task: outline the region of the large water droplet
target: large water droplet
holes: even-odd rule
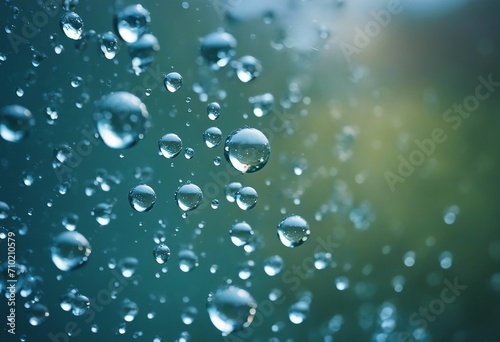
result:
[[[154,190],[147,185],[143,184],[142,185],[138,185],[132,188],[129,193],[128,198],[130,204],[136,211],[141,212],[146,212],[152,209],[156,201],[156,195]]]
[[[89,298],[81,294],[76,294],[72,300],[71,310],[74,316],[80,316],[86,313],[90,308],[90,302]]]
[[[128,43],[132,43],[136,42],[139,38],[141,36],[149,30],[149,24],[151,20],[150,14],[143,6],[139,4],[134,4],[126,7],[117,13],[115,17],[115,25],[118,33],[123,40]]]
[[[183,79],[181,75],[176,72],[172,72],[168,74],[165,77],[164,83],[165,87],[169,92],[174,93],[180,89],[182,87],[183,83]]]
[[[77,13],[69,11],[64,13],[61,17],[60,22],[61,27],[65,35],[69,38],[75,40],[79,40],[83,33],[84,24],[82,19]]]
[[[269,141],[263,133],[257,129],[245,127],[234,131],[228,136],[225,142],[224,154],[227,161],[237,170],[243,173],[250,173],[258,171],[266,165],[269,159],[271,151]]]
[[[242,188],[242,184],[238,182],[233,182],[226,185],[224,190],[227,201],[232,203],[236,201],[236,194],[238,191],[238,190]]]
[[[211,127],[207,129],[206,129],[204,133],[203,134],[203,138],[208,148],[213,148],[217,146],[221,143],[222,139],[222,134],[221,130],[217,127]]]
[[[243,82],[247,83],[261,75],[262,70],[262,66],[259,60],[252,56],[247,55],[240,58],[239,60],[234,62],[234,65],[238,79]]]
[[[51,254],[52,260],[58,269],[65,271],[73,270],[82,265],[87,261],[89,256],[91,253],[91,246],[85,237],[81,234],[75,231],[65,231],[57,236],[54,240],[54,242],[51,248]]]
[[[301,300],[291,305],[289,309],[289,318],[292,323],[297,324],[301,324],[306,318],[309,313],[309,303],[305,301]]]
[[[258,195],[255,189],[251,187],[241,187],[236,194],[236,202],[239,208],[243,210],[249,210],[253,208],[256,204],[258,199]]]
[[[248,223],[244,222],[238,222],[233,225],[229,231],[232,243],[237,246],[242,246],[244,245],[250,240],[254,233],[251,227]]]
[[[19,105],[9,105],[0,109],[0,136],[7,141],[12,142],[17,142],[26,138],[32,126],[34,126],[35,122],[31,112],[27,109]]]
[[[277,231],[278,236],[281,242],[287,247],[293,248],[299,246],[305,242],[308,238],[310,234],[310,229],[308,223],[301,217],[297,215],[292,215],[285,218],[279,223]]]
[[[207,309],[210,319],[216,328],[221,331],[223,336],[225,336],[233,332],[240,330],[249,326],[253,320],[256,311],[257,305],[252,296],[245,290],[233,285],[223,285],[214,293],[209,295],[207,302]]]
[[[163,136],[158,142],[158,146],[161,153],[165,158],[173,158],[177,156],[181,152],[182,148],[182,141],[176,134],[172,133],[168,133]]]
[[[150,125],[149,116],[146,107],[138,97],[127,92],[116,92],[107,95],[102,98],[97,105],[95,116],[98,131],[103,141],[108,147],[116,149],[123,149],[131,147],[144,137],[146,130]]]
[[[282,270],[284,266],[284,261],[282,257],[278,255],[274,255],[274,256],[269,257],[264,260],[264,270],[266,274],[270,276],[274,276],[280,273]]]
[[[175,200],[180,209],[184,211],[188,211],[196,209],[201,202],[203,198],[203,194],[200,188],[196,185],[192,183],[188,183],[183,185],[178,188],[175,194]]]
[[[232,57],[235,55],[235,50],[237,43],[236,39],[230,34],[225,32],[213,32],[204,37],[201,42],[200,53],[204,60],[214,69],[218,69],[227,65]]]

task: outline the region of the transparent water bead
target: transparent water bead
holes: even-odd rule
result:
[[[79,40],[82,36],[84,27],[84,23],[81,17],[77,13],[69,11],[64,13],[61,17],[60,22],[61,27],[65,35],[69,38],[75,40]]]
[[[38,326],[41,324],[46,321],[46,320],[49,316],[49,312],[48,308],[44,305],[40,303],[35,303],[30,306],[29,305],[28,314],[28,319],[29,323],[33,326]]]
[[[222,138],[222,131],[217,127],[211,127],[207,129],[206,129],[204,133],[203,134],[203,139],[205,143],[208,148],[212,148],[216,147],[221,144]]]
[[[141,4],[137,4],[133,5],[129,5],[118,12],[115,17],[115,23],[116,29],[119,35],[125,42],[130,44],[135,42],[145,33],[149,31],[149,26],[151,19],[150,14]]]
[[[75,231],[65,231],[56,236],[50,250],[52,260],[57,268],[63,271],[68,271],[76,269],[85,263],[91,253],[91,247],[87,239],[81,234]]]
[[[230,34],[226,32],[213,32],[204,37],[201,42],[200,53],[203,59],[214,69],[218,69],[223,67],[227,65],[232,57],[235,55],[235,50],[237,43],[236,39]]]
[[[94,117],[97,125],[97,129],[102,139],[107,146],[114,149],[125,149],[133,146],[144,137],[145,132],[150,125],[149,114],[144,103],[137,97],[129,92],[116,92],[103,96],[101,100],[97,103],[96,110]]]
[[[31,112],[25,107],[18,105],[8,105],[0,108],[0,136],[5,140],[11,142],[19,142],[27,137],[30,131],[35,124],[35,121]]]
[[[171,254],[170,249],[167,245],[163,244],[159,244],[161,245],[156,246],[153,252],[153,255],[155,259],[158,264],[163,264],[167,262]]]
[[[288,312],[290,321],[295,324],[301,324],[307,317],[309,313],[310,307],[309,309],[309,304],[307,301],[301,300],[291,305]]]
[[[184,249],[179,252],[178,256],[179,260],[179,267],[182,272],[189,272],[196,268],[199,265],[197,256],[192,250],[188,249]]]
[[[226,336],[231,333],[248,327],[252,322],[256,313],[257,304],[252,296],[245,290],[233,285],[222,285],[216,292],[209,295],[207,301],[207,309],[210,319],[216,328],[221,331],[223,336]]]
[[[182,150],[182,141],[176,134],[172,133],[165,134],[159,141],[158,145],[160,152],[164,157],[169,159],[177,156]]]
[[[198,310],[193,306],[189,306],[185,308],[184,309],[181,315],[181,319],[184,324],[189,325],[193,323],[195,319],[198,314]]]
[[[149,186],[145,184],[141,184],[134,187],[130,190],[128,197],[129,202],[132,208],[139,212],[146,212],[152,209],[156,201],[156,194],[154,190]]]
[[[119,260],[118,265],[119,269],[121,273],[125,278],[129,278],[132,277],[136,270],[139,262],[137,258],[133,257],[126,257]]]
[[[236,194],[236,202],[239,208],[243,210],[249,210],[253,208],[256,204],[258,199],[258,195],[255,189],[251,187],[241,187]]]
[[[108,31],[108,32],[102,34],[100,37],[99,41],[100,49],[103,54],[105,58],[110,60],[114,58],[116,55],[119,49],[118,40],[116,36],[113,32]]]
[[[227,161],[237,170],[243,173],[253,173],[263,168],[267,163],[270,157],[271,149],[269,142],[265,135],[260,130],[253,128],[245,127],[234,131],[228,136],[225,142],[224,154]]]
[[[252,106],[252,108],[253,112],[256,117],[262,117],[270,113],[271,112],[274,105],[274,96],[270,93],[265,93],[260,95],[254,96],[249,98],[249,101]]]
[[[287,247],[293,248],[299,246],[305,242],[308,238],[310,234],[310,230],[309,225],[303,218],[297,215],[292,215],[285,218],[279,223],[277,231],[278,236],[283,245]]]
[[[242,188],[242,184],[238,182],[234,182],[227,184],[224,189],[225,195],[228,202],[232,202],[231,203],[236,201],[236,194],[238,191],[238,190]]]
[[[282,257],[278,255],[274,255],[274,256],[269,257],[264,260],[264,270],[266,274],[270,276],[274,276],[280,273],[282,270],[284,266],[284,261]]]
[[[234,68],[235,66],[237,76],[240,81],[246,83],[251,81],[261,75],[262,70],[262,66],[259,60],[252,56],[246,55],[234,62]]]
[[[211,120],[215,120],[220,116],[221,112],[221,107],[219,103],[215,102],[212,102],[207,105],[207,114],[209,119]]]
[[[201,202],[203,198],[203,194],[200,188],[196,185],[192,183],[188,183],[183,185],[179,187],[175,193],[175,200],[180,209],[184,211],[189,211],[193,210],[197,208]]]
[[[229,231],[229,233],[232,243],[236,246],[242,246],[249,242],[251,238],[254,234],[253,230],[249,224],[245,222],[238,222],[233,225]]]
[[[62,0],[62,5],[64,9],[64,10],[68,11],[72,11],[75,9],[79,2],[79,0]]]
[[[164,83],[165,87],[169,92],[174,93],[180,89],[183,85],[183,78],[179,73],[175,72],[171,72],[165,76]]]
[[[90,308],[90,301],[88,297],[81,294],[76,294],[72,300],[71,307],[71,311],[74,316],[81,316],[85,314]]]

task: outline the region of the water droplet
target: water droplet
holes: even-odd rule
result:
[[[207,114],[209,119],[211,120],[215,120],[220,116],[221,112],[221,108],[218,102],[212,102],[207,105]]]
[[[168,133],[163,136],[158,142],[158,146],[161,153],[165,158],[173,158],[177,156],[181,152],[182,148],[182,141],[176,134],[172,133]]]
[[[233,225],[229,231],[230,237],[233,244],[237,246],[242,246],[249,242],[254,233],[251,227],[248,223],[244,222],[238,222]]]
[[[188,183],[183,185],[179,187],[175,193],[175,200],[177,204],[182,211],[188,211],[193,210],[197,208],[201,202],[203,198],[203,194],[200,188],[196,185],[192,183]]]
[[[120,313],[123,320],[127,322],[131,322],[134,320],[138,313],[139,309],[138,304],[134,302],[127,298],[125,298],[122,303]]]
[[[219,201],[217,199],[213,199],[211,202],[211,208],[213,209],[217,209],[219,206]]]
[[[308,238],[310,234],[310,229],[308,223],[301,217],[297,215],[292,215],[283,219],[279,224],[277,230],[280,241],[287,247],[293,248],[299,246],[305,242]]]
[[[314,254],[314,267],[319,270],[321,270],[325,269],[331,265],[332,257],[330,253],[324,252],[318,252]]]
[[[187,160],[188,158],[188,160],[193,158],[195,153],[194,149],[193,149],[189,147],[185,149],[185,151],[184,155]]]
[[[180,89],[183,85],[183,79],[181,75],[176,72],[172,72],[168,74],[165,77],[164,83],[165,87],[169,92],[174,93]]]
[[[102,98],[97,105],[96,112],[94,117],[97,124],[97,129],[102,139],[107,146],[114,149],[123,149],[132,147],[143,138],[146,130],[150,125],[149,116],[146,107],[138,97],[127,92],[116,92],[107,95]]]
[[[152,209],[156,201],[156,195],[154,190],[147,185],[143,184],[142,185],[138,185],[132,188],[129,193],[128,198],[129,202],[133,209],[139,212],[146,212]]]
[[[340,276],[335,279],[335,285],[338,291],[343,291],[349,288],[350,284],[350,283],[349,279],[345,276]]]
[[[149,24],[151,20],[150,14],[143,6],[139,4],[131,5],[126,7],[117,13],[115,17],[115,25],[118,33],[122,39],[126,42],[130,44],[135,42],[145,33],[149,31]]]
[[[153,252],[153,255],[155,259],[158,264],[163,264],[167,262],[170,256],[170,249],[167,245],[163,244],[159,244],[161,245],[156,246]]]
[[[91,246],[85,237],[81,234],[75,231],[66,231],[59,234],[54,240],[54,242],[51,248],[51,254],[52,260],[57,268],[63,271],[68,271],[73,270],[84,264],[88,259],[88,258],[91,253]]]
[[[99,225],[104,226],[108,225],[111,220],[112,206],[111,204],[105,203],[100,203],[94,207],[91,214],[94,216]]]
[[[69,231],[73,231],[75,230],[79,219],[78,215],[74,214],[69,214],[65,216],[64,216],[62,220],[62,225]]]
[[[260,131],[258,129],[245,127],[234,131],[228,136],[225,142],[224,154],[227,161],[237,170],[243,173],[250,173],[255,172],[263,168],[267,163],[270,156],[271,150],[269,142],[265,135]]]
[[[239,208],[243,210],[249,210],[253,208],[256,204],[258,199],[258,195],[255,189],[251,187],[241,187],[236,194],[236,202]]]
[[[257,117],[262,117],[270,113],[273,107],[274,103],[274,97],[273,95],[269,93],[265,93],[265,94],[254,96],[249,98],[249,102],[251,103],[254,115]]]
[[[191,250],[189,249],[185,249],[180,251],[178,255],[179,261],[179,267],[182,272],[189,272],[196,268],[199,264],[197,255]]]
[[[441,268],[445,269],[449,269],[452,266],[453,262],[453,256],[451,252],[449,251],[443,251],[439,256],[439,260]]]
[[[307,317],[309,313],[309,303],[305,301],[301,300],[291,305],[288,312],[290,321],[295,324],[301,324]]]
[[[408,267],[412,267],[415,264],[416,254],[414,251],[408,251],[408,252],[404,254],[403,259],[404,264]]]
[[[278,255],[274,255],[274,256],[269,257],[264,260],[264,270],[266,274],[270,276],[274,276],[280,273],[282,270],[284,266],[284,261],[282,257]]]
[[[72,314],[76,316],[81,316],[85,314],[90,308],[90,302],[89,298],[81,294],[76,294],[73,299],[72,297],[71,310]]]
[[[220,129],[216,127],[209,127],[203,134],[203,138],[207,147],[212,148],[216,147],[217,146],[221,143],[222,139],[222,133]]]
[[[193,323],[195,319],[198,314],[198,310],[193,306],[189,306],[185,308],[184,309],[181,315],[182,322],[187,325],[189,325]]]
[[[28,318],[29,322],[32,326],[37,326],[43,323],[49,317],[49,313],[48,308],[44,305],[40,303],[33,303],[29,308]]]
[[[114,58],[116,55],[119,49],[118,40],[116,36],[113,32],[108,31],[108,32],[102,34],[99,40],[100,48],[100,49],[103,54],[105,58],[110,60]]]
[[[230,59],[235,55],[235,50],[237,43],[236,39],[230,34],[225,32],[213,32],[204,37],[201,42],[200,53],[203,58],[212,68],[212,69],[216,70],[225,66],[229,63]]]
[[[82,77],[78,76],[72,76],[70,80],[71,86],[74,88],[80,87],[83,83],[83,81]]]
[[[444,210],[443,217],[444,222],[449,225],[453,224],[455,222],[458,215],[460,211],[459,207],[455,205],[451,205],[453,206],[448,207]]]
[[[62,6],[64,10],[68,11],[72,11],[75,9],[79,2],[79,0],[62,0]]]
[[[242,188],[242,184],[238,182],[233,182],[226,185],[224,191],[225,189],[225,195],[228,202],[232,202],[231,203],[236,201],[236,194],[238,191],[238,190]]]
[[[215,156],[213,162],[215,166],[220,166],[222,160],[220,156],[216,156],[216,158]]]
[[[221,331],[223,336],[226,336],[231,333],[247,327],[252,323],[256,311],[257,305],[252,296],[245,290],[233,285],[223,285],[215,293],[211,293],[207,300],[207,309],[210,319],[216,328]]]
[[[27,109],[19,105],[9,105],[0,109],[0,136],[5,140],[11,142],[17,142],[25,139],[28,135],[35,122],[31,112]]]
[[[121,259],[118,263],[118,266],[122,275],[126,278],[130,278],[135,272],[137,268],[138,264],[138,259],[134,257],[126,257]]]
[[[245,83],[249,82],[254,79],[261,75],[262,70],[262,66],[259,60],[252,56],[242,56],[237,62],[236,60],[233,65],[236,70],[236,73],[239,80]]]
[[[83,33],[84,24],[82,19],[77,13],[69,11],[64,13],[61,17],[60,22],[61,27],[65,35],[69,38],[75,40],[79,40]]]

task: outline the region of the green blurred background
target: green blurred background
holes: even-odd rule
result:
[[[59,29],[59,12],[16,54],[3,27],[13,25],[20,36],[24,17],[30,19],[41,9],[35,1],[2,1],[0,8],[1,23],[0,50],[8,58],[1,63],[0,106],[18,103],[32,110],[37,125],[27,140],[16,144],[0,140],[1,199],[11,207],[10,218],[0,222],[1,227],[16,231],[25,223],[28,232],[17,237],[17,258],[40,280],[33,294],[26,298],[18,296],[17,336],[8,335],[4,324],[1,329],[2,340],[46,341],[73,320],[81,331],[70,341],[151,340],[174,341],[186,330],[194,341],[214,341],[223,339],[209,319],[205,307],[207,295],[228,279],[248,290],[259,304],[274,287],[282,290],[284,298],[259,324],[250,325],[246,335],[234,335],[232,340],[278,341],[410,341],[403,332],[413,332],[410,316],[439,297],[447,279],[468,287],[427,325],[425,341],[497,341],[500,337],[500,265],[498,147],[500,97],[497,90],[455,130],[443,120],[443,113],[475,92],[479,76],[500,80],[499,54],[500,4],[496,1],[400,1],[402,11],[348,59],[342,49],[354,43],[358,30],[374,19],[372,12],[387,9],[388,2],[340,1],[279,1],[270,3],[242,1],[142,1],[143,6],[151,12],[151,31],[162,45],[152,66],[140,77],[126,71],[131,59],[123,42],[115,60],[104,60],[94,40],[81,52]],[[73,169],[70,189],[62,196],[58,191],[58,180],[52,168],[53,150],[62,143],[74,146],[85,138],[81,130],[95,131],[94,102],[104,95],[117,90],[131,91],[145,102],[154,124],[140,143],[124,151],[112,150],[101,143]],[[223,154],[223,146],[209,150],[201,139],[204,129],[216,125],[225,135],[247,124],[267,132],[273,149],[268,166],[255,174],[239,175],[229,171],[226,161],[215,167],[212,159]],[[59,308],[60,297],[72,286],[88,297],[95,297],[114,276],[107,262],[131,256],[139,259],[136,284],[131,282],[89,323]],[[236,58],[249,54],[262,61],[263,75],[248,84],[240,83],[229,66],[213,72],[199,58],[199,39],[221,27],[238,39]],[[77,228],[92,244],[92,255],[84,268],[63,274],[51,263],[49,250],[54,236],[65,230],[60,220],[70,212],[79,215]],[[392,192],[384,176],[387,171],[396,173],[401,157],[407,158],[416,148],[414,141],[430,138],[433,129],[442,128],[448,138]],[[101,33],[112,30],[115,11],[132,2],[81,1],[74,10],[84,19],[85,29]],[[282,276],[313,256],[320,240],[335,239],[332,266],[320,271],[311,269],[295,290]],[[303,216],[311,226],[311,239],[297,249],[288,249],[275,237],[278,222],[291,212]],[[188,179],[203,188],[214,183],[215,196],[205,197],[203,206],[183,219],[173,199],[176,188]],[[254,187],[260,196],[256,208],[246,212],[226,201],[219,178]],[[263,240],[255,252],[248,254],[231,243],[228,232],[233,222],[246,220]],[[157,140],[167,132],[176,132],[196,154],[190,161],[181,156],[170,161],[158,155]],[[159,199],[150,213],[135,213],[126,200],[129,189],[143,181],[154,188]],[[163,228],[172,254],[165,274],[152,256],[154,232]],[[301,325],[293,325],[288,318],[288,308],[307,290],[313,295],[309,315]],[[254,117],[248,97],[270,91],[276,99],[274,112],[263,118]],[[36,296],[51,312],[45,323],[35,328],[28,323],[28,310],[19,307]],[[190,245],[200,258],[200,266],[187,274],[178,269],[177,252]],[[116,332],[123,321],[119,308],[126,297],[139,304],[139,314],[122,335]],[[205,86],[209,101],[219,101],[223,110],[215,123],[206,117],[206,105],[192,89],[195,83]],[[101,228],[91,215],[92,208],[105,201],[113,202],[113,221]],[[92,197],[85,194],[85,187],[103,172],[119,180],[106,192],[98,189]],[[384,303],[392,303],[397,310],[395,327],[382,337],[380,310]],[[274,278],[263,273],[263,259],[276,253],[285,259],[285,270]],[[163,88],[163,73],[178,71],[184,78],[184,87],[172,95]],[[181,322],[181,311],[190,304],[199,310],[194,323],[187,326]],[[238,267],[249,259],[256,263],[251,279],[239,280]],[[456,205],[460,211],[451,225],[444,222],[445,209]],[[441,268],[439,255],[446,250],[452,254],[452,267]],[[33,68],[31,48],[47,56],[39,66]],[[57,107],[58,117],[52,125],[47,122],[46,106]],[[339,292],[334,283],[341,275],[349,278],[349,288]],[[416,253],[415,265],[407,267],[403,258],[409,250]],[[71,76],[81,76],[85,84],[75,89],[69,85]],[[337,332],[330,323],[333,316],[342,317],[343,324]],[[403,290],[395,292],[393,278],[404,277]],[[74,105],[83,92],[90,97],[81,109]],[[35,176],[32,187],[22,184],[25,173]],[[283,127],[272,128],[276,117],[288,117]],[[308,165],[301,176],[294,174],[294,164]],[[216,211],[208,205],[214,197],[221,202]],[[1,240],[1,261],[5,260],[5,240]],[[65,46],[62,54],[53,52],[56,44]],[[270,328],[278,322],[284,323],[277,333]],[[90,332],[92,323],[100,326],[97,334]],[[16,87],[24,90],[23,97],[16,96]],[[213,264],[218,265],[216,274],[209,271]],[[13,5],[21,10],[14,19]],[[1,317],[7,311],[2,300]],[[151,87],[151,96],[143,95]]]

